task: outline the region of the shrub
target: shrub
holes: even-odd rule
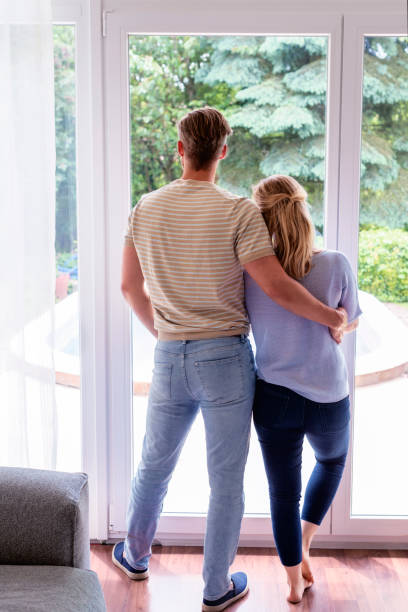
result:
[[[368,228],[360,230],[359,247],[359,269],[358,276],[359,288],[372,294],[382,301],[391,302],[408,302],[408,232],[401,229],[377,228]]]

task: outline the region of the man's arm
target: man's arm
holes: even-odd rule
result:
[[[245,269],[269,297],[281,306],[295,314],[324,325],[334,330],[341,329],[347,322],[347,318],[342,310],[336,310],[322,303],[313,296],[299,283],[290,277],[285,273],[276,256],[270,255],[250,262],[244,265]]]
[[[157,332],[154,327],[153,311],[150,299],[145,289],[144,282],[144,278],[136,250],[133,246],[125,245],[123,250],[122,263],[122,270],[121,291],[126,300],[139,319],[152,334],[157,338]]]

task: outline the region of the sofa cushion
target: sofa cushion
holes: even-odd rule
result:
[[[96,574],[89,570],[58,566],[52,566],[0,565],[0,612],[105,612],[106,608],[101,588]]]
[[[89,569],[88,496],[88,479],[85,473],[70,473],[24,468],[0,467],[0,564],[31,565],[47,565],[70,566],[85,569]]]

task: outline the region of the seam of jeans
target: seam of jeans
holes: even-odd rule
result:
[[[164,396],[156,398],[160,401],[171,401],[172,382],[173,368],[173,363],[154,363],[154,369],[157,366],[165,366],[167,370],[169,370],[168,393],[163,394],[157,392],[157,384],[156,387],[156,394],[160,396],[160,394]],[[154,392],[155,389],[152,383],[151,385],[149,395]],[[154,370],[153,372],[153,378],[154,376]],[[154,377],[152,381],[153,384]]]
[[[244,484],[245,468],[247,463],[249,451],[250,441],[251,425],[250,421],[248,429],[247,440],[245,460],[243,474],[242,479],[243,483],[242,496],[242,511],[240,527],[242,524],[242,519],[244,515],[245,511],[245,495]],[[236,542],[234,548],[234,552],[231,560],[230,565],[232,565],[236,555],[238,549],[240,534],[240,528],[237,534]]]
[[[231,356],[218,358],[219,359],[212,359],[197,361],[194,362],[194,364],[198,369],[201,365],[218,364],[220,363],[218,362],[229,363],[234,362],[239,360],[240,362],[240,356],[239,354]]]
[[[240,345],[241,341],[239,337],[230,336],[226,336],[224,340],[224,344],[214,344],[214,345],[207,348],[202,347],[202,348],[197,347],[195,350],[188,351],[185,353],[190,355],[199,352],[206,352],[213,350],[217,350],[221,348],[226,348],[224,347],[230,348],[235,345]],[[226,342],[225,344],[225,340],[226,339],[229,338],[236,340],[233,342]]]
[[[189,353],[185,351],[184,350],[183,355],[184,357],[182,367],[181,365],[182,373],[182,378],[184,383],[185,389],[185,390],[193,401],[197,402],[200,400],[199,399],[193,391],[189,383],[187,373],[186,361],[188,362],[189,357]]]

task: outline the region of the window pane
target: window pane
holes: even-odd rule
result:
[[[402,479],[402,471],[407,462],[406,433],[408,429],[408,145],[408,39],[395,37],[365,38],[364,70],[359,252],[359,281],[363,314],[357,336],[356,383],[356,403],[354,419],[352,514],[370,516],[408,516],[408,490]]]
[[[323,243],[325,159],[325,129],[327,74],[327,37],[191,36],[130,36],[129,40],[131,151],[131,183],[132,205],[136,204],[141,195],[180,177],[181,169],[176,150],[177,135],[176,120],[190,110],[205,105],[214,106],[226,115],[234,131],[229,143],[229,156],[219,164],[217,184],[239,195],[251,196],[251,186],[267,175],[280,173],[294,175],[307,189],[319,244]],[[188,438],[169,488],[164,507],[165,512],[185,513],[190,512],[205,513],[208,502],[205,443],[201,416],[199,416]],[[147,396],[153,362],[154,340],[134,317],[133,323],[134,429],[134,464],[138,464],[143,439]],[[258,441],[253,433],[246,477],[246,512],[251,513],[269,513],[268,493]],[[309,473],[313,462],[312,451],[307,447],[304,458],[305,473]]]
[[[57,469],[72,471],[81,470],[80,383],[79,336],[78,279],[77,199],[76,190],[76,81],[75,58],[75,25],[55,25],[54,31],[55,118],[56,132],[56,289],[55,299],[56,332],[55,343],[56,393],[58,420]]]

